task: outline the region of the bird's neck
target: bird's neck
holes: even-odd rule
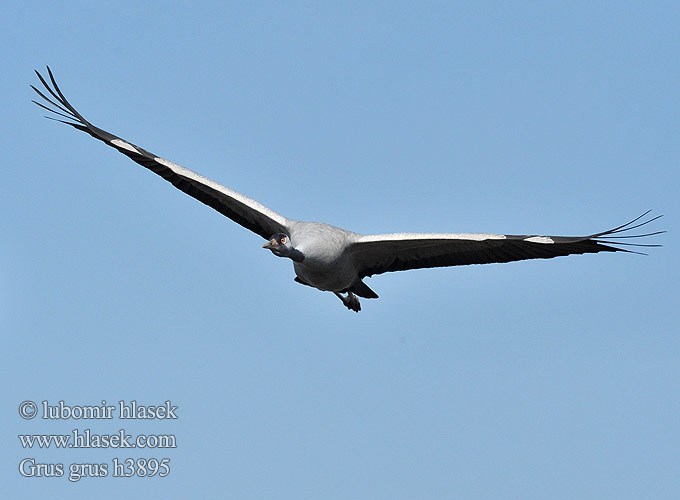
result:
[[[297,249],[293,248],[290,252],[288,256],[290,258],[294,261],[299,263],[303,261],[305,257],[303,253]]]

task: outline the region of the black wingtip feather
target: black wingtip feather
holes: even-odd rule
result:
[[[54,114],[74,121],[86,128],[90,125],[76,110],[67,100],[57,84],[53,74],[49,66],[46,66],[51,86],[38,70],[34,70],[44,88],[49,94],[51,98],[42,91],[33,85],[29,85],[44,101],[55,108],[54,109],[34,100],[32,102],[44,109]],[[72,125],[76,126],[74,123],[55,120]]]
[[[84,119],[70,104],[63,94],[58,86],[51,70],[48,65],[46,66],[50,79],[54,88],[59,95],[61,99],[57,99],[62,103],[73,113],[77,116],[79,120],[84,121]]]
[[[648,254],[618,247],[620,246],[633,247],[642,247],[651,248],[664,246],[660,244],[644,243],[633,243],[629,241],[611,241],[614,240],[627,240],[635,238],[644,238],[666,233],[668,231],[662,230],[637,234],[627,234],[628,232],[647,225],[663,217],[663,213],[659,215],[635,224],[653,211],[650,209],[634,219],[622,225],[607,231],[591,236],[590,240],[602,245],[606,245],[616,250],[643,255],[648,255]]]
[[[42,104],[34,100],[31,101],[31,102],[48,111],[64,118],[70,119],[71,120],[75,120],[72,116],[53,110]],[[54,119],[52,117],[46,116],[46,118],[50,118]]]
[[[639,216],[628,222],[624,224],[609,230],[599,233],[590,236],[590,238],[597,238],[599,237],[617,233],[626,232],[646,225],[657,220],[663,216],[663,214],[658,215],[652,218],[635,225],[632,225],[652,212],[651,208]]]

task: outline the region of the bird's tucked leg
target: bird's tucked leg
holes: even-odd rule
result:
[[[360,303],[356,296],[349,290],[346,297],[337,292],[334,292],[337,297],[340,298],[344,305],[349,309],[358,313],[361,309]]]

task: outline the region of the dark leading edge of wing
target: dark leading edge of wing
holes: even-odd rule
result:
[[[273,234],[285,231],[288,220],[257,202],[181,166],[163,159],[127,141],[105,131],[91,124],[67,101],[57,84],[49,67],[47,69],[52,88],[40,73],[36,71],[38,77],[51,98],[33,85],[30,85],[46,103],[54,107],[54,109],[38,101],[32,101],[42,108],[64,119],[47,117],[72,126],[111,146],[134,161],[162,177],[184,192],[216,210],[222,214],[264,238],[268,238]]]
[[[644,226],[658,219],[660,215],[638,222],[651,212],[647,211],[632,221],[610,230],[588,236],[577,237],[479,234],[396,234],[364,236],[352,246],[351,251],[358,266],[358,274],[360,278],[387,272],[423,268],[456,266],[473,264],[500,263],[531,259],[544,259],[575,254],[621,251],[635,253],[642,253],[611,245],[639,247],[657,247],[662,245],[634,243],[625,240],[656,235],[666,231],[659,231],[641,234],[628,234],[632,230]]]

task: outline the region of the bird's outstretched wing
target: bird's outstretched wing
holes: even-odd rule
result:
[[[105,131],[91,124],[69,103],[57,85],[50,68],[46,68],[52,86],[50,86],[40,73],[36,71],[37,75],[49,96],[34,86],[30,85],[46,103],[32,102],[63,119],[52,118],[76,128],[107,144],[146,168],[159,175],[182,191],[211,207],[246,228],[265,238],[270,238],[274,233],[286,232],[289,220],[264,206],[258,202],[179,165],[157,156],[131,143]]]
[[[348,249],[357,269],[360,278],[392,271],[397,271],[421,268],[442,267],[475,264],[496,263],[588,253],[625,251],[633,252],[613,245],[621,245],[639,247],[653,247],[661,245],[632,243],[628,239],[651,236],[665,232],[661,231],[642,234],[631,234],[627,232],[657,220],[661,215],[645,220],[649,211],[632,221],[613,229],[588,236],[574,237],[526,235],[476,234],[430,234],[404,233],[373,235],[362,235]]]

